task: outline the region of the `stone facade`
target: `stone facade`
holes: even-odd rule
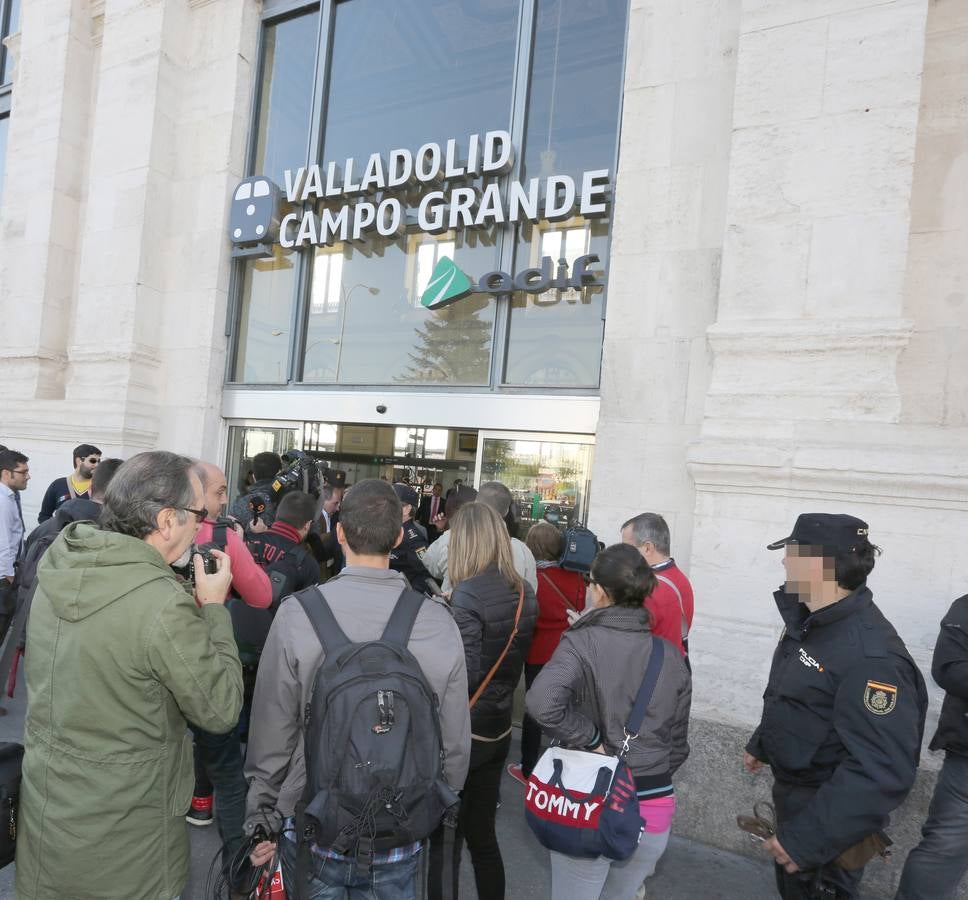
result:
[[[769,779],[740,773],[740,750],[755,720],[780,622],[769,596],[782,577],[778,555],[764,550],[803,510],[849,511],[870,521],[873,538],[885,551],[871,582],[876,595],[927,674],[939,618],[968,581],[960,563],[959,540],[968,525],[968,254],[968,4],[954,0],[632,0],[591,519],[602,540],[613,541],[623,519],[647,508],[664,513],[672,526],[675,554],[696,586],[694,757],[682,774],[680,831],[724,847],[753,853],[732,820],[766,792]],[[22,7],[21,34],[9,40],[17,62],[0,228],[0,394],[4,435],[29,450],[35,483],[24,499],[31,514],[48,480],[67,471],[71,447],[84,439],[122,456],[158,446],[215,458],[225,444],[221,402],[230,263],[224,231],[230,192],[243,170],[260,15],[255,0],[33,0]],[[923,775],[894,834],[901,861],[923,818],[937,760],[926,753]],[[870,886],[886,893],[897,878],[897,864],[871,871]],[[940,702],[935,688],[929,729]]]

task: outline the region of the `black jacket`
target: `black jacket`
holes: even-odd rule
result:
[[[511,635],[520,595],[506,583],[495,566],[454,586],[451,596],[454,618],[460,629],[466,655],[469,696],[474,694],[502,653]],[[471,711],[471,728],[474,735],[487,738],[498,737],[510,728],[513,693],[518,683],[532,638],[537,614],[537,604],[533,589],[524,583],[524,604],[516,636],[500,667]]]
[[[932,676],[937,684],[946,691],[936,732],[930,744],[932,750],[944,750],[962,755],[968,755],[968,595],[956,599],[942,621],[932,661]]]
[[[271,526],[275,520],[276,496],[273,486],[275,478],[254,482],[243,495],[236,497],[229,510],[229,515],[235,519],[247,530],[253,520],[254,514],[253,504],[257,507],[264,504],[264,508],[259,517],[267,527]]]
[[[390,552],[390,568],[404,575],[413,589],[424,594],[433,595],[440,592],[430,574],[424,565],[422,559],[428,545],[426,538],[420,534],[416,525],[411,519],[403,523],[403,537],[400,544]]]
[[[748,753],[769,764],[778,783],[817,790],[802,811],[778,823],[778,841],[802,870],[825,864],[869,834],[884,827],[889,813],[903,801],[912,786],[918,764],[928,698],[922,676],[894,629],[874,603],[870,590],[864,585],[840,601],[809,616],[795,596],[780,590],[774,596],[786,627],[773,659],[761,723],[747,746]]]

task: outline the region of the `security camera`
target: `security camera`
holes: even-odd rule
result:
[[[386,405],[380,404],[376,406],[376,412],[381,415],[386,413],[387,409]]]

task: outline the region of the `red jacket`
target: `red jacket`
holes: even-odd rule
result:
[[[565,570],[556,565],[537,569],[538,586],[537,591],[538,615],[531,645],[526,661],[530,664],[543,664],[548,662],[559,643],[562,634],[570,625],[567,615],[569,604],[578,612],[584,610],[586,588],[583,577],[578,573]],[[559,595],[559,590],[568,602]]]
[[[644,605],[652,615],[651,633],[667,640],[680,649],[681,654],[687,655],[682,639],[682,617],[684,612],[687,624],[687,634],[692,625],[694,610],[694,599],[692,587],[687,577],[677,566],[674,560],[670,560],[653,568],[654,575],[668,579],[678,588],[682,604],[671,586],[659,579],[652,594],[646,598]]]
[[[232,571],[232,588],[246,605],[257,608],[266,608],[270,606],[272,598],[271,587],[267,574],[254,560],[251,553],[237,533],[233,528],[226,528],[226,552],[230,559]],[[207,519],[202,522],[194,542],[201,545],[212,541],[214,523]]]

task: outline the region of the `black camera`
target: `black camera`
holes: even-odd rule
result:
[[[191,556],[189,564],[189,570],[190,580],[195,584],[195,555],[197,554],[201,556],[203,563],[203,571],[207,574],[216,574],[218,567],[217,560],[211,551],[219,549],[215,543],[206,543],[198,546],[193,545],[191,549]]]

